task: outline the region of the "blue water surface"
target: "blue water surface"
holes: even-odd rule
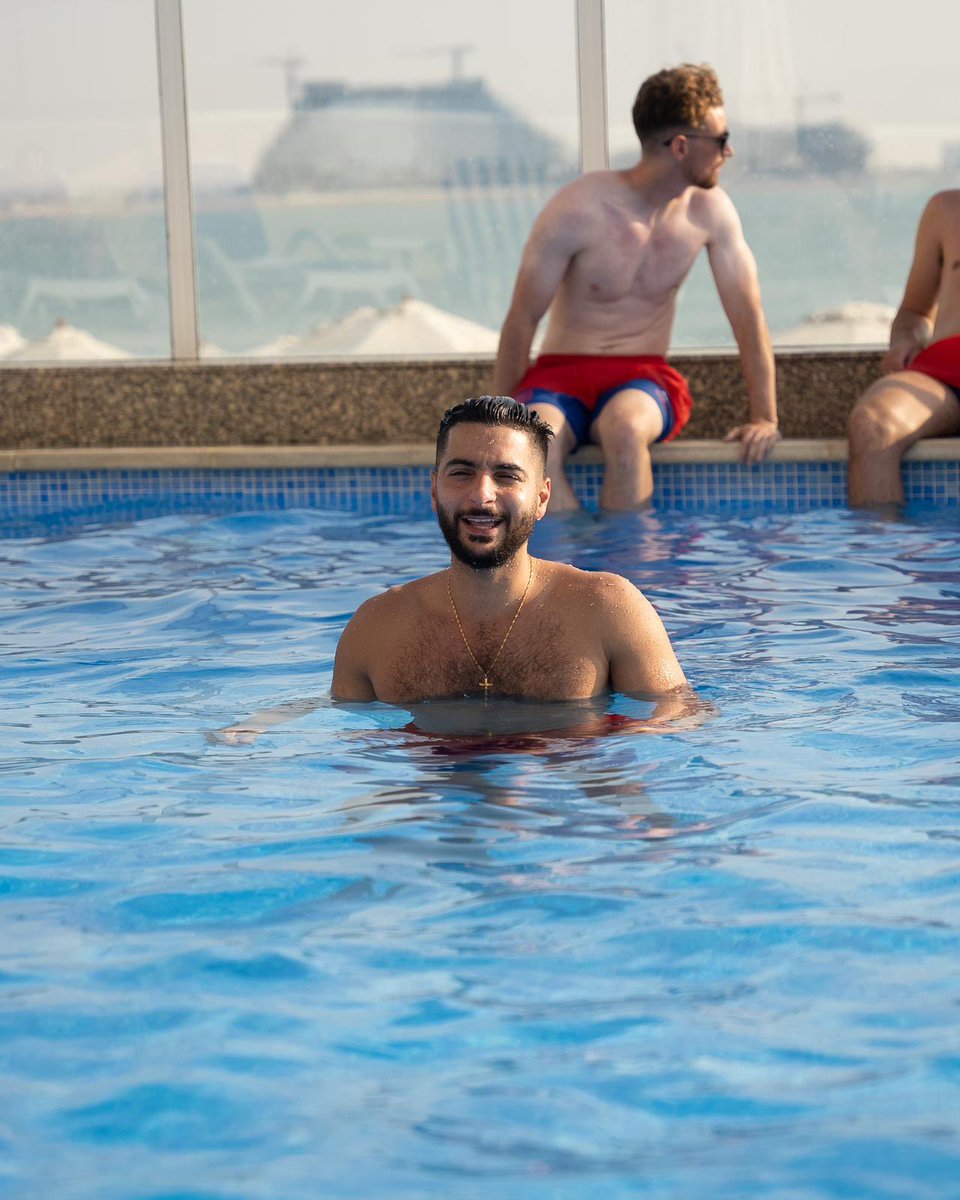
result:
[[[444,566],[445,552],[432,520],[299,512],[167,517],[0,541],[0,777],[0,1197],[72,1200],[279,1200],[393,1197],[601,1198],[937,1198],[960,1195],[960,766],[960,579],[956,514],[916,510],[897,522],[844,511],[559,519],[538,527],[536,553],[629,576],[659,607],[689,678],[717,710],[711,721],[658,734],[452,738],[425,734],[413,714],[384,705],[333,707],[326,698],[338,635],[358,602],[388,585]],[[315,698],[309,711],[246,742],[217,733],[259,708]],[[629,714],[638,702],[613,697],[610,709]]]

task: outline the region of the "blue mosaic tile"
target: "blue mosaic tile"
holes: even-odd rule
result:
[[[19,472],[0,474],[0,518],[5,520],[44,515],[97,513],[127,506],[135,516],[138,508],[164,512],[281,509],[320,507],[365,515],[425,513],[430,509],[429,467],[347,467],[341,468],[230,469]],[[655,507],[661,511],[704,511],[726,507],[806,509],[846,504],[846,463],[780,463],[745,466],[734,463],[674,463],[655,466]],[[908,462],[903,469],[906,500],[948,507],[960,505],[960,462]],[[570,469],[571,484],[582,503],[591,510],[598,507],[604,471],[600,463],[573,464]]]

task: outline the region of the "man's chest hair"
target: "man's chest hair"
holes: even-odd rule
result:
[[[594,693],[599,675],[605,675],[599,687],[605,686],[606,664],[594,639],[571,648],[569,634],[563,630],[560,622],[539,620],[529,629],[516,628],[491,669],[499,644],[480,633],[470,647],[478,662],[472,659],[455,624],[448,628],[422,628],[411,634],[406,644],[394,643],[382,664],[383,684],[396,698],[421,698],[478,693],[485,671],[496,693],[552,699]]]

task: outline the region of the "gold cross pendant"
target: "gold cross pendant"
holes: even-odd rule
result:
[[[485,674],[480,685],[483,692],[484,699],[487,699],[493,686],[490,682]]]

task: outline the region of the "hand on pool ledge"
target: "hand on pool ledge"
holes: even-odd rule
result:
[[[733,428],[723,439],[725,443],[741,441],[741,462],[756,463],[763,461],[771,449],[782,437],[777,425],[774,421],[763,419],[745,424]]]

